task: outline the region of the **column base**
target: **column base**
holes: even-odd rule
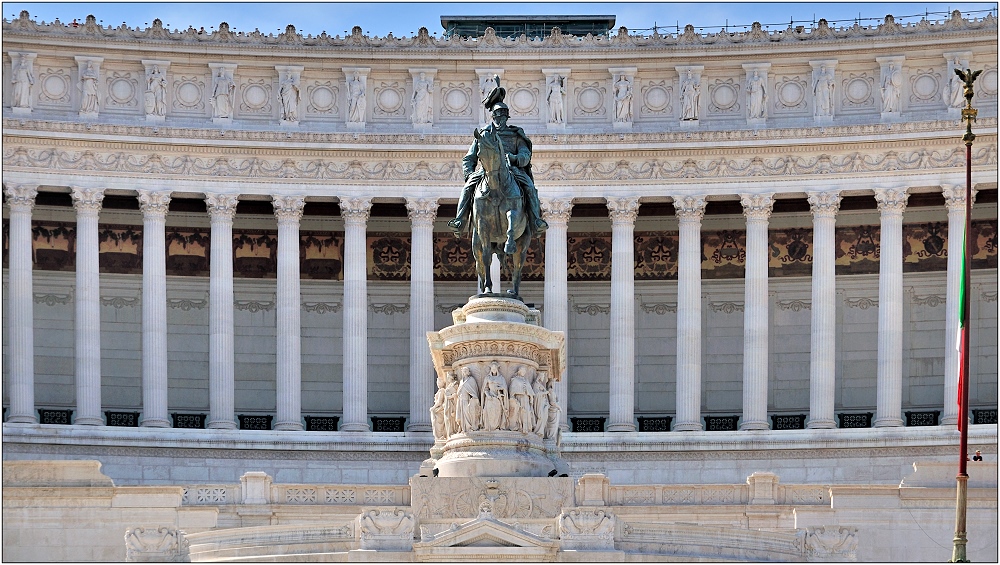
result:
[[[238,428],[237,424],[233,421],[215,420],[217,421],[211,421],[206,424],[206,429],[236,429]]]
[[[948,426],[957,427],[958,419],[957,415],[953,416],[947,416],[942,418],[939,424],[941,426]]]
[[[82,417],[74,420],[74,425],[86,425],[101,426],[105,425],[104,419],[97,417]]]
[[[361,423],[346,423],[341,425],[339,431],[346,432],[371,432],[370,428],[367,424]]]
[[[637,427],[633,424],[623,423],[617,423],[615,424],[608,424],[606,431],[609,432],[635,432]]]
[[[155,418],[150,418],[148,419],[143,419],[140,423],[140,427],[168,428],[173,427],[170,421],[165,419]]]
[[[304,426],[298,422],[280,422],[275,424],[273,428],[274,430],[291,431],[300,431],[304,430]]]
[[[432,426],[428,423],[415,423],[406,427],[406,432],[423,433],[428,432],[432,432]]]
[[[38,418],[31,415],[10,415],[4,423],[15,423],[34,424],[38,424]]]
[[[676,423],[674,426],[672,431],[678,431],[682,432],[687,431],[704,431],[704,426],[699,422],[687,422],[683,423]]]
[[[806,425],[806,429],[831,429],[836,428],[836,421],[832,419],[816,419],[812,420],[809,420]]]
[[[768,430],[770,429],[768,423],[765,421],[749,421],[741,424],[739,428],[742,431],[749,431]]]
[[[904,423],[901,418],[878,418],[873,422],[873,427],[902,427]]]

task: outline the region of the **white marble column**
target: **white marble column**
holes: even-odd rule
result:
[[[607,432],[635,432],[634,413],[634,351],[635,345],[634,300],[634,226],[639,206],[639,197],[607,198],[607,205],[612,222],[612,270],[610,316],[610,412]]]
[[[768,342],[769,338],[768,267],[769,252],[768,245],[768,222],[773,204],[773,194],[740,194],[747,226],[746,239],[743,375],[743,414],[740,430],[765,430],[769,428],[767,417],[768,391]]]
[[[808,192],[808,198],[813,216],[813,253],[812,278],[810,372],[810,412],[807,428],[836,428],[834,416],[835,407],[836,289],[835,261],[836,257],[835,226],[841,198],[838,191]]]
[[[545,234],[545,264],[543,306],[543,326],[551,331],[563,331],[568,342],[567,238],[568,222],[571,216],[572,206],[572,198],[547,198],[540,201],[544,219],[550,225]],[[567,367],[562,379],[555,385],[559,404],[561,408],[560,425],[564,431],[568,429],[568,403],[569,372]]]
[[[301,415],[301,346],[300,299],[299,226],[304,206],[304,195],[273,196],[273,205],[278,227],[276,314],[277,345],[276,356],[276,413],[275,430],[302,430]]]
[[[72,187],[72,197],[77,213],[76,260],[75,361],[75,369],[77,412],[74,423],[80,425],[104,425],[101,413],[101,369],[99,253],[98,218],[104,197],[103,190]]]
[[[143,217],[142,342],[142,427],[171,427],[168,414],[168,372],[166,262],[165,220],[170,200],[170,191],[155,191],[138,189],[138,198]]]
[[[33,338],[34,326],[33,312],[32,243],[31,217],[37,194],[37,186],[6,184],[5,191],[10,212],[9,219],[9,264],[8,301],[6,310],[10,360],[9,389],[10,413],[7,418],[7,423],[38,423],[34,400]]]
[[[957,426],[958,420],[957,396],[958,392],[958,378],[962,360],[957,347],[958,332],[960,325],[959,312],[964,244],[963,237],[966,225],[966,185],[942,185],[948,213],[948,259],[947,266],[946,299],[945,358],[944,372],[943,407],[940,425]],[[974,203],[977,191],[973,187],[972,198]]]
[[[436,389],[436,375],[427,342],[426,332],[434,330],[434,290],[433,271],[434,265],[433,230],[438,208],[437,198],[408,198],[406,204],[411,224],[411,243],[410,266],[411,273],[410,294],[410,365],[409,372],[410,406],[407,430],[413,432],[431,432],[430,409]]]
[[[706,202],[703,196],[683,196],[674,198],[675,212],[679,225],[677,307],[676,407],[674,431],[700,431],[704,429],[701,419],[701,363],[702,339],[701,316],[702,301],[701,292],[701,224],[704,214]]]
[[[875,195],[881,215],[879,279],[877,388],[875,427],[894,427],[903,425],[901,414],[902,392],[903,307],[902,256],[902,234],[903,214],[908,198],[907,188],[875,189]]]
[[[233,245],[232,228],[237,206],[237,194],[207,194],[205,199],[211,218],[210,260],[209,383],[210,416],[206,427],[213,429],[236,429],[234,398],[235,394],[234,367],[235,360],[234,341]]]
[[[343,416],[340,431],[363,432],[370,431],[367,409],[367,302],[366,227],[371,205],[371,198],[342,198],[340,204],[341,214],[344,220],[345,235],[344,239],[343,362]]]

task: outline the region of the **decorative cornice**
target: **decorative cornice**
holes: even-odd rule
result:
[[[408,303],[370,303],[368,306],[368,310],[373,313],[377,313],[386,315],[390,315],[409,312],[410,306]]]
[[[732,314],[736,312],[744,312],[744,302],[734,302],[710,302],[709,305],[710,309],[715,312],[719,312],[727,314]]]
[[[5,184],[4,191],[7,197],[7,203],[12,212],[24,212],[31,213],[35,204],[35,199],[37,195],[37,185],[17,184]]]
[[[573,307],[576,312],[582,314],[587,314],[591,316],[595,316],[599,314],[610,314],[610,303],[593,303],[575,304],[574,302]]]
[[[133,308],[138,307],[141,303],[141,297],[130,297],[132,298],[117,296],[111,296],[109,297],[101,297],[100,300],[101,305],[106,306],[110,306],[118,310],[126,307]]]
[[[189,311],[193,309],[205,309],[208,305],[208,300],[204,299],[200,300],[196,299],[168,299],[167,304],[168,308],[175,309],[179,309],[183,311]]]
[[[675,214],[681,222],[691,221],[700,223],[703,219],[707,202],[703,196],[679,196],[674,198],[674,202]]]
[[[908,188],[904,187],[902,188],[875,188],[874,190],[878,208],[883,215],[902,215],[907,203],[908,197]]]
[[[563,225],[567,224],[571,216],[573,204],[572,198],[541,198],[540,203],[544,218],[548,223],[553,224]]]
[[[788,301],[777,301],[777,306],[782,310],[789,310],[794,312],[798,312],[805,309],[811,309],[811,302],[800,300],[790,300]]]
[[[304,196],[298,195],[291,195],[287,196],[273,196],[273,202],[274,212],[279,224],[284,223],[291,223],[296,225],[301,220],[304,208]]]
[[[334,313],[339,312],[342,308],[342,303],[338,302],[333,303],[325,302],[304,302],[302,305],[304,311],[309,312],[314,312],[318,314]]]
[[[664,301],[664,302],[647,303],[641,302],[641,296],[640,299],[640,307],[644,312],[651,313],[658,315],[664,315],[668,313],[676,313],[678,304],[677,302]]]
[[[772,194],[748,194],[740,193],[741,203],[744,210],[744,215],[748,221],[756,220],[757,221],[766,221],[770,216],[772,211],[774,199]]]
[[[639,197],[633,196],[628,197],[610,197],[606,198],[610,217],[613,225],[633,225],[637,217],[639,206]]]
[[[815,218],[823,218],[821,217],[832,218],[837,216],[842,198],[839,191],[834,190],[830,191],[824,191],[808,192],[807,197],[812,213]]]
[[[251,313],[255,313],[263,311],[268,311],[273,310],[276,302],[270,301],[240,300],[234,300],[234,308],[237,310],[248,311]]]
[[[33,293],[33,302],[39,304],[44,304],[47,306],[54,306],[58,304],[68,304],[72,302],[73,298],[73,292],[71,291],[66,294],[38,293]]]
[[[346,225],[351,226],[365,226],[369,218],[372,201],[371,197],[346,197],[341,199],[340,204],[340,211]]]
[[[71,195],[74,206],[79,214],[86,213],[91,213],[96,214],[100,212],[104,195],[103,190],[99,189],[76,187],[71,187]]]
[[[139,205],[144,217],[150,218],[161,219],[165,218],[168,211],[171,195],[171,191],[154,191],[141,189],[137,189]]]
[[[414,227],[432,227],[437,215],[438,207],[438,202],[436,198],[418,198],[406,197],[406,206],[408,215]]]
[[[217,193],[208,193],[205,198],[206,205],[213,221],[220,220],[232,222],[235,216],[238,199],[237,195]]]
[[[858,308],[864,310],[871,308],[878,308],[878,300],[865,297],[859,298],[845,298],[844,302],[847,307],[852,308]]]

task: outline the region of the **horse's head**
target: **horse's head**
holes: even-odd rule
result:
[[[478,141],[479,149],[479,159],[485,171],[490,174],[503,173],[508,167],[507,156],[498,132],[493,127],[488,127],[481,130],[476,128],[474,135]]]

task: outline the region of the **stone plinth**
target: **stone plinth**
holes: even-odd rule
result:
[[[430,411],[436,442],[426,465],[441,477],[543,477],[559,474],[558,439],[561,410],[554,385],[561,379],[566,362],[564,333],[551,331],[538,325],[538,313],[517,300],[496,296],[471,297],[467,304],[453,313],[454,325],[427,334],[439,385]]]

